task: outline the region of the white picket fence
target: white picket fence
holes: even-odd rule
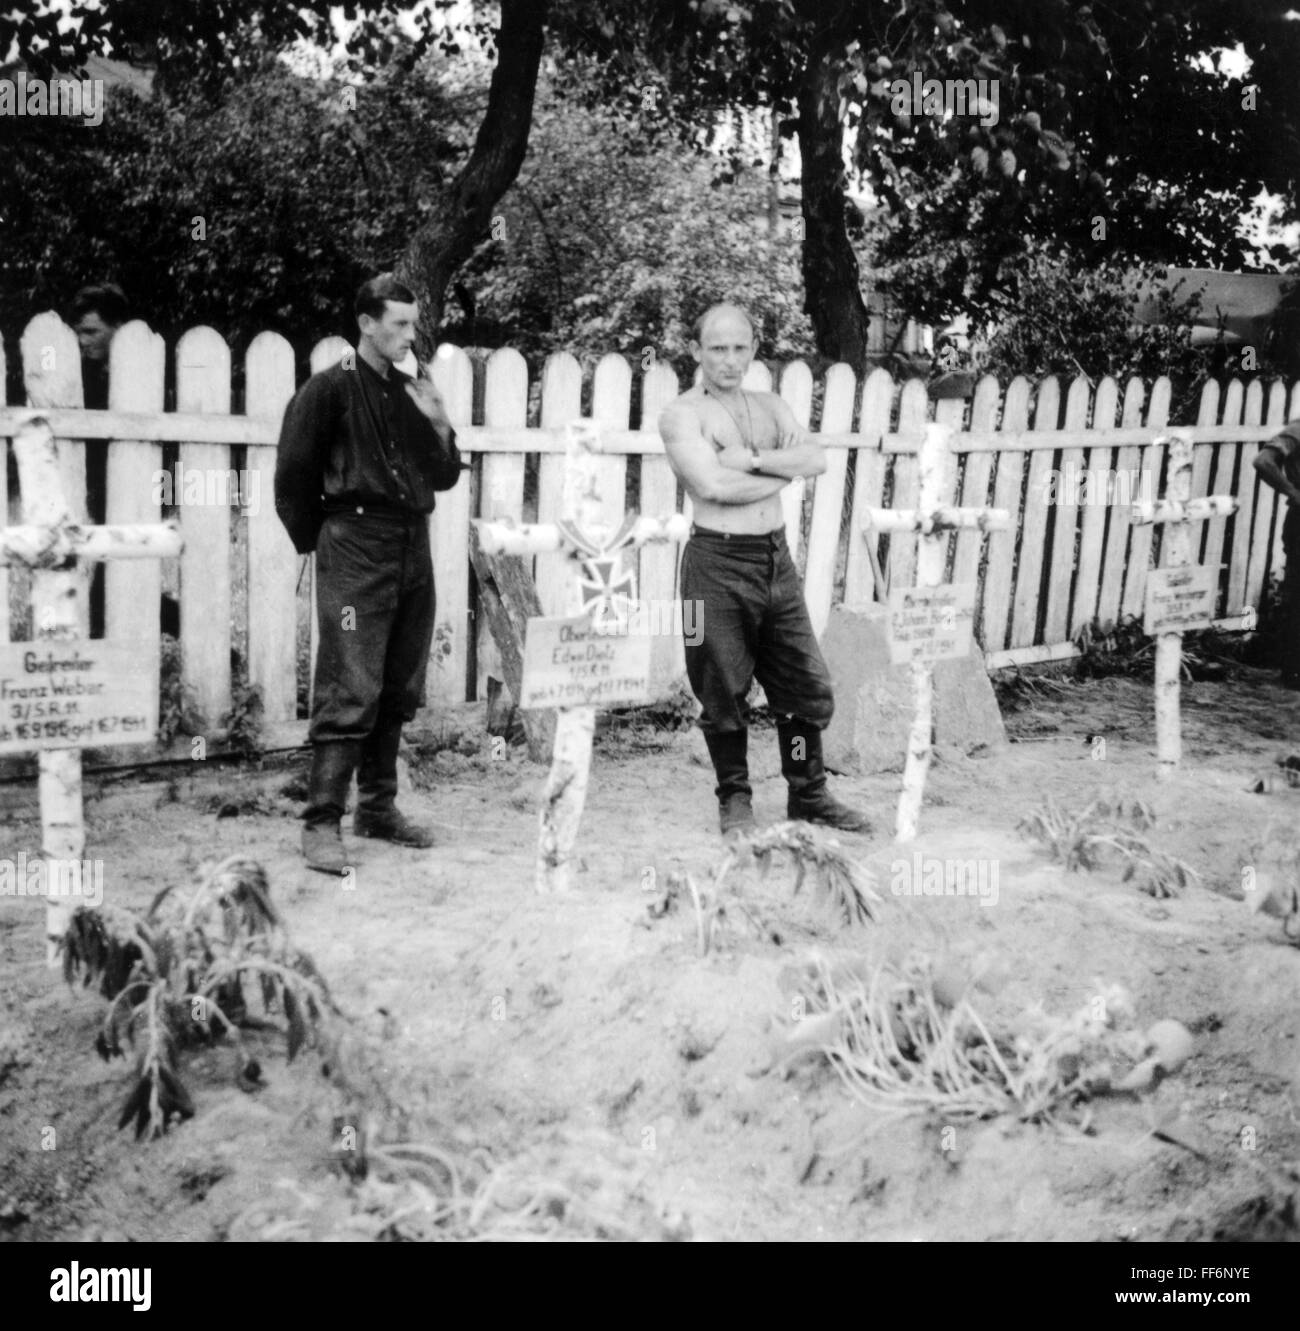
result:
[[[813,623],[821,631],[835,602],[870,602],[875,592],[862,529],[868,506],[913,507],[918,487],[917,447],[928,419],[954,425],[953,501],[1010,508],[1016,518],[1012,531],[950,538],[949,578],[978,582],[976,633],[992,667],[1065,655],[1083,625],[1142,613],[1147,571],[1158,562],[1159,533],[1130,525],[1126,503],[1055,503],[1046,485],[1053,473],[1148,473],[1156,495],[1162,488],[1162,450],[1151,442],[1168,422],[1170,383],[1058,381],[979,381],[971,401],[930,401],[922,381],[897,384],[881,369],[859,382],[847,365],[832,366],[818,386],[807,364],[779,366],[774,387],[830,450],[827,472],[784,491],[788,538],[802,569]],[[84,439],[108,439],[107,512],[109,522],[157,522],[156,475],[163,467],[163,441],[175,441],[185,475],[255,472],[258,503],[241,510],[229,503],[180,504],[179,589],[183,682],[212,726],[232,704],[231,648],[239,648],[273,734],[301,734],[300,694],[307,675],[310,584],[274,512],[272,482],[280,418],[296,386],[292,347],[276,333],[259,334],[245,354],[244,414],[231,413],[231,351],[214,329],[192,328],[175,345],[175,410],[164,411],[165,341],[138,321],[121,328],[112,347],[109,410],[84,412],[78,388],[63,407],[46,412],[60,441],[67,491],[85,499]],[[440,497],[431,524],[437,582],[437,615],[427,700],[434,707],[479,697],[496,658],[472,599],[467,544],[472,516],[548,521],[558,514],[563,464],[562,424],[586,413],[601,423],[607,451],[604,494],[612,521],[628,506],[661,516],[684,506],[654,426],[659,412],[684,386],[670,367],[657,363],[638,376],[623,356],[608,354],[595,366],[585,413],[583,367],[566,352],[549,357],[533,399],[524,357],[508,348],[477,361],[461,349],[443,346],[431,366],[474,471]],[[1281,523],[1274,491],[1259,484],[1251,465],[1260,443],[1300,412],[1300,387],[1271,384],[1205,385],[1195,426],[1193,494],[1237,493],[1241,510],[1193,533],[1201,562],[1221,565],[1219,618],[1231,626],[1260,602],[1269,574],[1281,567]],[[106,568],[106,637],[157,636],[161,571],[149,562]],[[74,334],[55,315],[34,318],[21,339],[25,381],[51,363],[80,363]],[[653,546],[638,553],[641,598],[668,601],[676,594],[678,551]],[[889,586],[910,585],[915,568],[916,537],[878,537]],[[559,556],[543,555],[534,564],[543,611],[560,612],[563,569]],[[328,338],[311,355],[313,371],[336,361],[347,344]],[[0,401],[0,436],[6,447],[23,412]],[[11,634],[7,575],[0,569],[0,641]],[[755,363],[746,386],[771,389],[774,374]],[[0,468],[0,521],[10,513],[6,468]],[[632,431],[634,393],[641,427]]]

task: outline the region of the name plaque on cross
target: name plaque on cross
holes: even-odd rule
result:
[[[0,645],[0,756],[61,747],[71,749],[153,742],[158,728],[158,694],[153,672],[141,667],[147,650],[136,643],[105,640],[48,640]]]
[[[904,664],[964,658],[970,653],[973,641],[975,585],[967,583],[897,589],[890,593],[889,643],[892,664]]]
[[[1210,626],[1213,621],[1219,581],[1217,569],[1199,565],[1149,570],[1147,583],[1144,630],[1147,635],[1191,630]]]
[[[651,638],[644,634],[619,636],[596,627],[588,615],[567,618],[533,618],[528,621],[523,664],[521,708],[596,706],[650,702]]]

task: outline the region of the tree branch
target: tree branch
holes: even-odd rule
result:
[[[487,109],[469,159],[452,184],[444,214],[421,227],[412,238],[398,266],[399,273],[413,286],[424,307],[425,338],[436,341],[436,329],[441,325],[447,285],[452,275],[470,256],[490,225],[493,209],[517,176],[526,155],[549,0],[501,0],[501,23],[496,35],[497,61],[490,84]]]

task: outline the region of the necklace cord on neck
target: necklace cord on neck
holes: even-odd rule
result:
[[[745,405],[747,421],[749,425],[748,435],[740,424],[739,420],[723,400],[710,392],[705,385],[703,392],[721,405],[732,420],[741,436],[742,442],[752,454],[756,456],[758,452],[754,439],[752,416],[748,402],[748,397],[743,387],[740,391]]]

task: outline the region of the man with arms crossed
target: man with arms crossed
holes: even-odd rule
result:
[[[793,478],[821,474],[825,469],[824,450],[801,429],[788,405],[773,393],[746,392],[741,385],[758,343],[749,316],[736,305],[711,306],[698,322],[691,350],[702,371],[701,382],[665,408],[658,422],[669,462],[694,502],[693,526],[682,560],[681,596],[701,606],[702,642],[685,647],[688,678],[704,712],[700,722],[715,770],[722,834],[745,833],[756,829],[748,771],[745,699],[756,676],[777,718],[782,770],[788,786],[787,817],[850,831],[869,831],[869,821],[828,794],[820,734],[833,713],[832,684],[808,616],[803,590],[786,542],[780,492]]]

